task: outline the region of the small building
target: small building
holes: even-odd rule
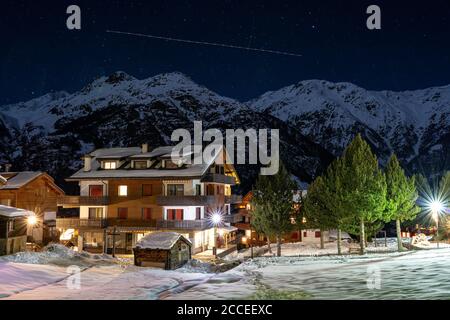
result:
[[[15,253],[26,249],[27,235],[28,217],[34,215],[33,212],[8,206],[0,205],[0,255],[6,255]]]
[[[137,242],[134,251],[134,260],[136,266],[165,268],[167,270],[172,270],[180,267],[191,259],[192,242],[180,234],[175,232],[155,232],[147,235]]]
[[[36,171],[8,172],[0,172],[0,205],[2,205],[29,210],[35,213],[38,221],[34,228],[28,230],[28,235],[32,237],[33,241],[41,244],[47,244],[48,242],[58,240],[56,227],[57,197],[64,195],[64,191],[58,187],[53,178],[44,172]]]

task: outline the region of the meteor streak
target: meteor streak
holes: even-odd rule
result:
[[[112,30],[106,30],[107,33],[112,33],[116,34],[129,35],[149,38],[161,40],[178,42],[192,44],[196,44],[210,46],[222,47],[236,49],[244,50],[274,54],[289,56],[301,57],[302,55],[296,53],[273,50],[246,47],[228,44],[200,41],[176,38],[161,36],[137,33],[127,32]]]

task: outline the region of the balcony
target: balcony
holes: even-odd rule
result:
[[[226,184],[233,185],[237,184],[236,183],[235,177],[222,174],[208,173],[201,179],[201,182],[221,183]]]
[[[57,218],[56,221],[56,228],[61,229],[99,229],[106,228],[107,224],[105,219],[89,219],[67,218]]]
[[[56,227],[59,229],[80,229],[84,230],[101,229],[117,227],[120,228],[141,228],[162,229],[200,230],[206,229],[211,227],[210,223],[205,219],[201,220],[148,220],[126,219],[88,219],[66,218],[58,218],[56,221]]]
[[[223,217],[224,222],[231,223],[235,223],[242,222],[243,218],[241,214],[237,213],[233,214],[227,215],[225,215]]]
[[[201,219],[203,220],[161,220],[157,221],[157,228],[166,229],[173,229],[194,230],[200,230],[207,229],[212,227],[210,222],[205,219]]]
[[[57,198],[57,202],[58,206],[69,206],[67,207],[74,206],[74,207],[87,205],[98,206],[107,205],[111,202],[110,201],[109,197],[105,196],[93,197],[95,196],[61,196]]]
[[[242,196],[240,195],[231,195],[229,196],[225,196],[225,203],[235,204],[242,203]]]
[[[164,206],[211,206],[218,205],[225,202],[223,201],[225,200],[224,196],[196,196],[185,195],[181,196],[157,196],[156,201],[157,205]]]

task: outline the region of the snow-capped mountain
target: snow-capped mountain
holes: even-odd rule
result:
[[[428,173],[450,168],[449,138],[450,130],[450,86],[436,87],[422,90],[398,92],[386,91],[369,91],[349,83],[334,83],[318,80],[308,80],[274,91],[268,92],[246,104],[256,111],[272,115],[299,129],[303,134],[322,146],[334,155],[339,155],[356,133],[360,131],[376,151],[382,163],[386,161],[392,152],[396,153],[403,162],[410,170]]]
[[[216,128],[223,130],[230,128],[280,128],[280,145],[282,158],[292,173],[299,181],[308,182],[332,160],[331,154],[305,137],[297,130],[276,117],[255,111],[248,106],[235,100],[221,96],[196,83],[182,73],[173,73],[161,74],[147,79],[139,80],[123,72],[116,72],[109,76],[98,78],[78,92],[70,94],[65,92],[53,93],[25,102],[0,107],[0,132],[5,132],[0,139],[0,162],[12,162],[15,170],[32,169],[46,170],[61,182],[81,165],[80,159],[83,154],[95,148],[113,146],[137,146],[145,142],[157,145],[173,144],[170,139],[173,130],[180,128],[193,129],[193,120],[203,120],[203,129]],[[254,166],[237,166],[243,181],[243,189],[249,189],[259,169]]]
[[[409,170],[421,172],[429,175],[437,171],[450,169],[449,139],[450,135],[450,86],[431,88],[423,90],[399,92],[383,91],[369,91],[349,83],[334,83],[317,80],[303,81],[276,91],[268,92],[257,98],[246,103],[222,96],[194,82],[188,77],[180,73],[168,73],[141,80],[135,78],[123,72],[116,72],[110,75],[98,78],[76,93],[58,92],[52,93],[24,102],[0,107],[0,165],[8,161],[14,165],[14,170],[45,170],[57,178],[60,183],[80,167],[82,155],[95,148],[117,146],[137,146],[145,142],[156,145],[172,144],[170,139],[172,131],[179,128],[193,129],[193,120],[203,120],[203,129],[216,128],[223,130],[230,128],[271,128],[280,129],[282,159],[298,182],[309,182],[326,167],[333,157],[339,155],[356,133],[360,132],[369,141],[383,164],[392,152],[396,153]],[[236,166],[242,177],[244,191],[250,188],[259,169],[254,166]]]

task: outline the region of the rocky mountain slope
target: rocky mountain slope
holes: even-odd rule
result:
[[[392,152],[396,153],[410,172],[420,172],[430,175],[437,172],[450,169],[449,140],[450,136],[450,86],[436,87],[422,90],[398,92],[386,91],[369,91],[349,83],[334,83],[318,80],[308,80],[274,91],[268,92],[246,104],[254,110],[275,116],[301,131],[304,135],[322,146],[334,155],[339,155],[343,149],[357,132],[361,132],[370,143],[378,155],[381,163],[385,163]]]
[[[280,138],[281,156],[292,174],[301,182],[308,182],[332,160],[331,154],[317,144],[302,135],[300,131],[268,113],[261,113],[235,100],[221,96],[195,83],[183,74],[177,73],[162,74],[143,80],[139,80],[123,72],[117,72],[109,76],[97,79],[78,92],[71,94],[64,92],[52,93],[26,102],[0,107],[0,163],[8,162],[13,164],[13,170],[46,170],[70,191],[70,187],[64,184],[64,180],[81,166],[81,158],[83,154],[96,148],[112,146],[137,146],[145,142],[155,146],[172,144],[170,138],[172,131],[179,128],[193,129],[193,121],[202,119],[204,131],[208,128],[218,128],[222,130],[229,128],[269,128],[280,129]],[[258,172],[258,166],[237,166],[243,182],[241,188],[248,191]]]

